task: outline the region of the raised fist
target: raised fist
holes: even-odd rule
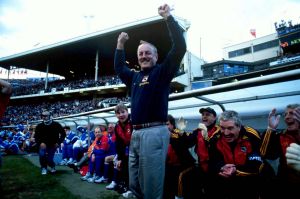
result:
[[[128,34],[125,32],[121,32],[118,37],[118,42],[122,44],[126,44],[125,43],[129,38]]]
[[[165,4],[161,6],[158,8],[158,14],[164,18],[165,19],[167,19],[168,16],[170,16],[170,12],[171,10],[169,5],[167,4]]]

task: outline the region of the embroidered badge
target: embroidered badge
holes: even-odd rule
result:
[[[247,150],[247,148],[245,146],[241,146],[241,150],[242,152],[246,152]]]
[[[142,82],[147,82],[148,81],[148,77],[150,76],[146,75],[148,76],[144,76],[142,80]]]
[[[144,76],[140,84],[138,85],[141,86],[147,84],[149,84],[148,79],[149,76],[147,75],[148,76]]]

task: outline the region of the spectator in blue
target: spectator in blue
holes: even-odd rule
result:
[[[164,59],[161,64],[157,64],[158,58],[157,48],[152,44],[142,40],[137,50],[137,56],[141,71],[137,72],[132,70],[126,65],[125,48],[125,44],[129,38],[128,34],[124,32],[120,33],[118,38],[114,61],[115,72],[131,91],[131,119],[134,130],[131,139],[129,157],[129,188],[137,198],[152,199],[161,199],[163,194],[165,171],[165,166],[170,134],[166,124],[168,112],[168,101],[171,81],[175,76],[179,69],[182,60],[186,51],[186,43],[183,34],[183,30],[179,25],[171,14],[171,10],[168,4],[164,4],[158,8],[158,14],[165,20],[170,37],[171,48]]]
[[[5,154],[8,155],[15,155],[19,154],[19,148],[18,143],[17,143],[14,141],[12,136],[7,136],[7,139],[3,141],[1,139],[0,143],[0,147],[3,148]]]
[[[64,128],[66,135],[65,139],[64,140],[62,144],[61,142],[62,156],[62,160],[60,163],[60,165],[67,165],[73,163],[74,163],[73,150],[73,145],[78,139],[78,137],[75,132],[71,131],[71,129],[69,126],[65,126]]]
[[[82,166],[87,163],[88,163],[89,156],[88,155],[88,150],[92,142],[93,143],[95,139],[95,132],[96,131],[92,130],[93,124],[91,123],[89,123],[87,128],[82,126],[78,126],[77,129],[80,133],[79,139],[74,143],[73,148],[73,155],[75,159],[76,157],[76,162],[68,164],[69,167],[73,169],[76,174]]]
[[[82,127],[83,126],[79,126],[76,128],[79,133],[80,133],[78,137],[80,138],[73,144],[73,157],[75,158],[76,162],[79,162],[85,152],[87,152],[89,144],[89,135],[86,128]],[[70,165],[69,163],[68,165]]]
[[[83,144],[89,146],[95,139],[95,134],[93,128],[93,124],[91,123],[89,123],[87,127],[79,126],[77,127],[77,131],[81,132],[80,133],[80,140],[81,140],[85,143]]]
[[[25,141],[26,140],[25,135],[23,132],[25,129],[23,125],[22,124],[18,124],[16,128],[12,130],[15,132],[15,133],[13,137],[14,142],[17,143],[20,150],[24,151]]]
[[[25,151],[28,152],[34,152],[35,150],[36,144],[34,139],[33,138],[33,134],[34,130],[32,126],[29,126],[27,129],[26,133],[25,134]]]
[[[50,172],[52,173],[56,173],[55,164],[53,160],[55,152],[56,151],[58,146],[62,143],[66,135],[64,130],[62,126],[57,122],[52,119],[49,111],[44,111],[41,115],[43,122],[40,123],[36,126],[35,133],[34,137],[36,142],[39,147],[39,158],[41,169],[41,174],[46,176],[47,172],[47,166],[51,167],[50,168]]]

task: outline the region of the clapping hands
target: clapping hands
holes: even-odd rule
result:
[[[286,157],[288,166],[294,169],[299,172],[300,172],[300,145],[296,144],[297,143],[293,143],[288,147],[287,148]]]
[[[274,107],[270,113],[269,112],[268,123],[268,128],[275,129],[277,128],[280,120],[280,115],[277,115],[276,117],[276,110]]]
[[[180,131],[184,131],[185,130],[187,125],[187,121],[183,119],[185,118],[181,117],[180,117],[177,122],[177,127]]]
[[[219,175],[223,177],[228,178],[236,174],[236,168],[234,164],[225,164],[220,170]]]
[[[198,128],[201,129],[201,133],[203,137],[203,138],[207,139],[208,138],[207,127],[206,128],[205,124],[201,123],[199,123]]]

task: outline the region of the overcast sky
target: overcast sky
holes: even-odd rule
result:
[[[274,22],[280,22],[282,19],[286,21],[292,20],[293,24],[300,23],[300,0],[176,0],[169,0],[164,1],[160,0],[123,0],[0,0],[0,57],[3,57],[34,48],[72,38],[90,32],[92,32],[157,15],[157,9],[160,4],[167,3],[174,8],[173,14],[189,21],[191,25],[188,31],[187,39],[188,49],[194,54],[199,57],[200,56],[209,62],[216,61],[222,59],[222,48],[226,46],[250,40],[254,38],[250,33],[250,29],[256,29],[257,38],[263,36],[275,33]]]

